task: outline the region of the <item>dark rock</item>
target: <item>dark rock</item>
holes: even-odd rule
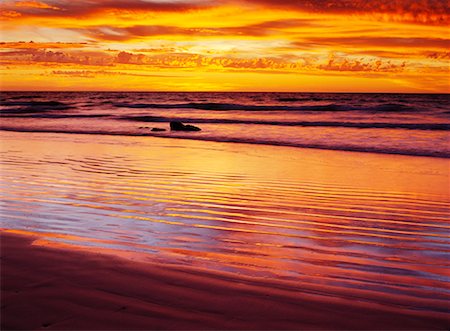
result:
[[[151,131],[156,132],[162,132],[167,130],[163,128],[159,128],[155,127],[151,129]]]
[[[200,131],[202,130],[198,127],[191,125],[185,125],[184,128],[185,131]]]
[[[181,122],[177,121],[173,121],[171,122],[170,123],[170,127],[171,131],[200,131],[202,130],[198,127],[191,125],[186,125]]]
[[[173,131],[179,131],[177,130],[182,131],[184,128],[184,124],[182,122],[176,121],[171,121],[170,124],[170,129]]]

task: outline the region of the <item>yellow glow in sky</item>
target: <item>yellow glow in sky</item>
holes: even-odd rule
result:
[[[0,39],[0,86],[2,90],[99,90],[168,91],[286,91],[399,92],[449,92],[449,70],[448,7],[445,1],[420,1],[404,0],[392,2],[377,0],[363,2],[357,1],[307,0],[297,3],[271,0],[171,1],[142,0],[116,1],[91,0],[67,1],[6,0],[0,3],[1,34]]]

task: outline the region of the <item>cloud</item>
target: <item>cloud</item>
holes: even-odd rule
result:
[[[43,2],[34,0],[25,0],[21,1],[16,1],[14,5],[17,7],[35,8],[46,9],[60,10],[60,8],[55,6],[53,6]]]
[[[0,48],[7,49],[49,49],[72,48],[84,48],[89,44],[85,43],[61,42],[34,42],[32,41],[28,42],[20,41],[18,42],[0,42]]]
[[[131,50],[134,52],[143,53],[173,53],[177,51],[177,48],[175,47],[161,47],[157,48],[143,48],[135,49]]]
[[[361,59],[352,59],[348,57],[337,57],[332,54],[329,58],[327,63],[319,65],[318,69],[329,71],[356,72],[369,72],[373,73],[380,72],[402,72],[405,68],[406,64],[405,62],[399,63],[394,63],[391,61],[383,61],[379,59],[373,59],[369,60]]]
[[[59,51],[52,51],[40,50],[33,53],[31,60],[34,62],[47,62],[66,63],[87,64],[91,64],[89,56],[78,56],[63,52]],[[96,63],[97,65],[100,63]]]
[[[9,10],[17,10],[20,14],[51,16],[83,16],[107,10],[152,11],[183,11],[194,9],[216,7],[231,4],[239,6],[252,5],[256,4],[264,7],[288,9],[309,12],[329,14],[343,14],[376,15],[381,18],[429,24],[448,24],[450,11],[447,0],[393,0],[389,1],[383,0],[320,0],[285,1],[275,0],[190,0],[167,1],[131,0],[47,0],[43,1],[31,0],[16,1],[12,0],[6,0],[4,5]]]
[[[182,69],[205,68],[214,69],[218,70],[231,68],[238,69],[295,69],[300,67],[299,63],[293,63],[282,58],[270,57],[238,58],[240,57],[208,56],[191,53],[178,53],[160,54],[148,55],[137,53],[132,53],[123,51],[118,53],[114,62],[122,64],[143,65],[149,66],[154,68],[167,69]]]
[[[301,47],[305,46],[305,44],[309,46],[339,46],[362,47],[387,47],[416,48],[441,48],[445,49],[450,47],[450,39],[434,38],[411,38],[389,37],[371,37],[360,36],[356,37],[323,37],[309,38],[302,41],[294,42],[293,45]]]
[[[10,63],[32,64],[33,63],[51,63],[70,64],[87,65],[104,66],[113,64],[115,58],[102,52],[94,51],[83,51],[51,50],[35,48],[26,48],[22,49],[15,49],[12,51],[0,51],[0,58],[4,61],[10,61]]]
[[[0,59],[22,64],[71,64],[87,66],[141,66],[146,69],[169,70],[194,70],[198,69],[212,71],[237,70],[259,72],[312,72],[316,71],[343,72],[370,72],[374,73],[387,72],[399,72],[404,70],[407,65],[403,62],[360,57],[348,56],[347,57],[332,55],[327,60],[322,60],[313,55],[292,56],[252,57],[206,55],[191,53],[138,53],[123,51],[110,53],[84,50],[58,50],[54,51],[42,49],[17,49],[7,52],[0,52]],[[80,76],[88,73],[76,71]]]
[[[427,58],[439,60],[450,60],[450,52],[448,51],[446,52],[427,52],[426,57],[427,55]]]
[[[52,70],[52,75],[58,75],[66,77],[75,77],[90,78],[94,78],[96,77],[95,72],[96,74],[96,71],[82,70],[76,70],[72,71],[64,70],[54,70],[53,72]]]
[[[3,20],[12,20],[21,16],[22,16],[22,14],[16,11],[12,10],[0,10],[0,18]]]
[[[230,5],[241,7],[247,7],[257,5],[258,7],[284,9],[308,13],[342,15],[359,15],[382,21],[395,21],[411,23],[434,25],[448,25],[450,21],[450,11],[447,0],[328,0],[306,0],[292,1],[270,0],[170,0],[163,1],[159,0],[49,0],[42,1],[31,0],[3,0],[2,7],[3,11],[2,16],[12,18],[21,16],[56,17],[83,17],[99,15],[106,12],[126,12],[130,13],[143,12],[182,12],[201,9],[214,8]]]
[[[42,1],[28,0],[20,1],[6,0],[2,6],[6,10],[13,10],[24,16],[61,17],[80,17],[94,15],[109,10],[146,11],[154,12],[175,11],[185,11],[193,9],[197,9],[205,7],[210,5],[205,1],[176,1],[122,0],[61,0],[57,1],[53,0]]]
[[[128,52],[122,51],[117,55],[117,63],[122,63],[126,64],[131,63],[130,61],[132,60],[133,56],[133,54]],[[137,61],[136,59],[135,63],[139,63],[138,59]]]
[[[277,33],[284,29],[296,27],[316,26],[320,24],[316,21],[311,19],[284,19],[280,20],[268,21],[256,24],[230,27],[198,27],[186,28],[174,26],[162,25],[135,25],[127,27],[100,26],[87,28],[75,29],[73,30],[96,40],[115,41],[123,41],[147,37],[172,35],[195,36],[252,36],[256,37],[261,36],[265,36]]]
[[[135,39],[142,37],[169,35],[187,35],[195,33],[194,29],[189,29],[170,26],[164,26],[156,25],[150,26],[137,25],[125,28],[118,28],[110,26],[103,26],[73,30],[96,40],[113,41],[123,41]]]
[[[411,59],[419,60],[425,58],[429,59],[440,60],[450,60],[450,52],[442,51],[432,52],[434,51],[415,50],[407,51],[409,50],[397,51],[393,51],[362,49],[360,49],[349,53],[352,55],[368,55],[373,57],[395,59],[404,59],[402,60]]]
[[[449,17],[450,11],[447,0],[392,0],[388,1],[384,0],[313,0],[291,1],[266,0],[246,0],[247,3],[255,4],[277,8],[285,8],[308,12],[331,14],[343,14],[372,15],[380,19],[385,19],[416,23],[445,25],[449,23]]]
[[[94,78],[99,75],[108,76],[122,76],[145,77],[178,77],[171,75],[147,74],[143,73],[134,73],[118,71],[94,70],[54,70],[50,73],[53,75],[57,75],[67,77],[75,77],[90,78]]]

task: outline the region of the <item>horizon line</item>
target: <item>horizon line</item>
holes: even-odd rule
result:
[[[289,94],[287,93],[331,94],[433,94],[437,95],[442,94],[450,94],[450,90],[449,92],[396,92],[394,91],[390,92],[386,92],[368,91],[364,92],[332,91],[327,92],[321,91],[200,91],[186,91],[188,90],[180,91],[169,91],[159,90],[161,91],[153,90],[149,91],[131,90],[1,90],[0,88],[0,93],[12,92],[13,93],[27,93],[31,92],[36,93],[93,93],[282,93]]]

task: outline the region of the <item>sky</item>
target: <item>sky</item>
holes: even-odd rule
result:
[[[450,56],[449,17],[450,10],[446,0],[305,0],[301,1],[263,0],[53,0],[0,0],[0,86],[2,90],[183,91],[255,91],[318,92],[401,92],[448,93]]]

